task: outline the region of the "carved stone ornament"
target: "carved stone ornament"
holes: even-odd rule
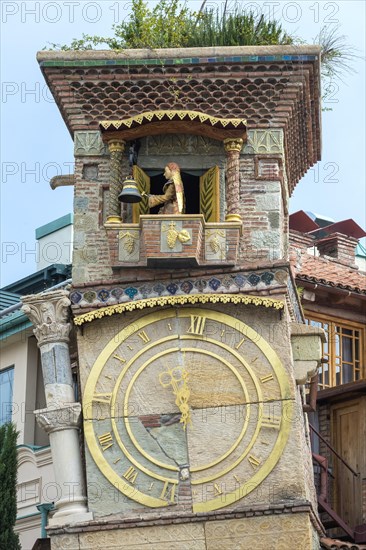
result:
[[[71,303],[68,297],[70,292],[63,290],[56,290],[56,291],[35,295],[26,296],[22,298],[23,305],[22,310],[28,317],[35,326],[33,331],[38,341],[39,347],[46,343],[57,342],[69,342],[69,335],[71,326],[69,322],[69,307]]]
[[[73,403],[55,409],[49,408],[41,409],[34,411],[38,425],[48,433],[68,429],[78,429],[80,425],[81,415],[81,403]]]
[[[104,155],[106,152],[106,147],[102,140],[101,135],[99,131],[75,131],[74,150],[74,156],[95,156]]]
[[[244,149],[245,154],[284,154],[284,138],[282,129],[274,129],[268,130],[263,129],[259,130],[248,130],[248,139]]]

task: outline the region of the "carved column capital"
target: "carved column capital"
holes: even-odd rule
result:
[[[80,427],[81,415],[81,403],[73,403],[57,408],[50,408],[35,410],[34,412],[38,425],[48,433],[52,433],[58,431],[68,429],[77,429]]]
[[[118,152],[123,153],[125,149],[126,144],[125,140],[113,138],[115,139],[112,139],[107,142],[108,148],[110,153],[114,153]]]
[[[225,151],[228,152],[234,151],[240,153],[242,149],[244,142],[244,140],[240,138],[228,138],[224,140],[224,143]]]
[[[70,312],[69,307],[71,303],[68,297],[70,292],[63,290],[58,290],[36,295],[30,295],[22,298],[23,305],[22,310],[29,318],[35,326],[33,331],[38,341],[39,347],[47,343],[58,342],[69,342],[69,335],[71,326],[69,322],[69,316]]]

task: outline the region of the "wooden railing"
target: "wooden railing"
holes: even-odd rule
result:
[[[326,453],[322,454],[312,453],[314,466],[314,475],[320,511],[326,512],[331,520],[323,522],[326,529],[340,527],[353,541],[355,538],[354,525],[350,525],[348,517],[350,511],[344,510],[344,496],[342,493],[342,484],[339,480],[348,478],[350,482],[347,486],[348,496],[348,502],[355,503],[360,496],[360,474],[355,471],[312,425],[310,425],[311,433],[318,438],[326,448]]]

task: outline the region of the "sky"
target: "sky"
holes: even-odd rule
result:
[[[52,176],[73,173],[73,142],[54,101],[45,83],[36,60],[36,52],[46,48],[52,43],[68,44],[83,33],[106,36],[111,35],[111,26],[127,17],[132,2],[103,0],[98,2],[84,0],[54,1],[4,1],[0,2],[1,16],[1,186],[0,191],[1,213],[1,243],[0,286],[4,286],[36,271],[37,250],[35,238],[35,229],[72,211],[73,190],[70,186],[51,190],[49,183]],[[322,26],[336,26],[359,57],[352,62],[355,73],[345,75],[343,82],[333,82],[330,96],[322,115],[322,160],[306,174],[297,186],[290,203],[290,211],[306,210],[327,216],[337,221],[352,218],[366,230],[365,138],[366,130],[365,103],[365,0],[315,1],[302,0],[295,2],[274,0],[241,2],[245,8],[279,19],[287,31],[304,39],[304,43],[313,43]],[[188,0],[189,7],[198,11],[203,0]],[[223,2],[216,0],[208,0],[207,6],[222,8]]]

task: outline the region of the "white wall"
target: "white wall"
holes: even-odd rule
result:
[[[72,264],[73,225],[70,224],[39,239],[38,242],[38,252],[37,271],[56,263],[61,264]]]

